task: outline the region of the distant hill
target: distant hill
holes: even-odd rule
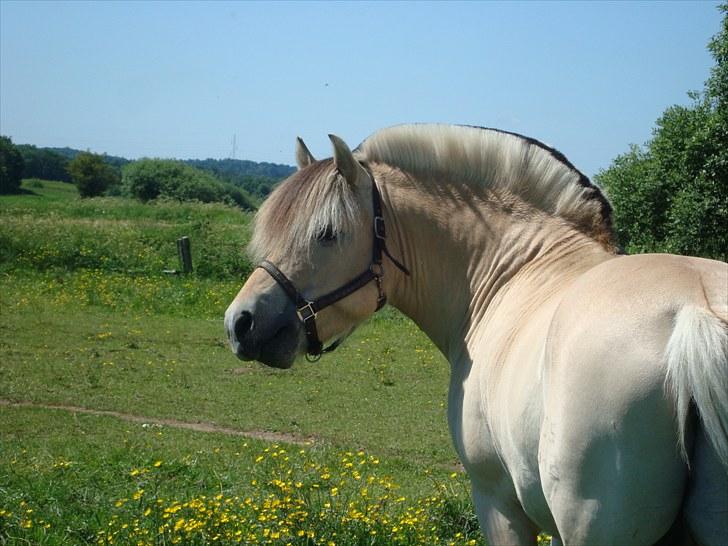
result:
[[[256,162],[247,160],[225,159],[218,160],[209,158],[204,160],[187,159],[183,161],[190,165],[212,173],[224,180],[240,186],[252,195],[261,199],[266,197],[277,182],[287,177],[294,172],[295,168],[287,165],[264,162]]]
[[[256,198],[263,199],[268,195],[275,184],[295,171],[294,167],[288,165],[232,159],[195,159],[180,160],[192,166],[208,172],[225,181],[237,185]],[[17,146],[25,162],[24,178],[36,178],[65,181],[70,181],[65,165],[83,151],[67,147],[41,147],[25,144]],[[103,154],[106,162],[119,170],[125,165],[134,161],[123,157]]]
[[[248,160],[226,159],[208,159],[202,160],[192,159],[184,160],[184,162],[201,169],[228,175],[243,175],[262,176],[279,180],[288,176],[295,171],[294,167],[287,165],[264,162],[256,162]]]
[[[79,154],[83,152],[83,150],[79,150],[67,147],[60,148],[54,147],[48,147],[46,148],[37,148],[40,150],[46,150],[59,155],[65,158],[69,161],[75,158]],[[132,161],[124,157],[108,155],[104,153],[103,155],[107,163],[115,167],[120,168],[124,165]]]

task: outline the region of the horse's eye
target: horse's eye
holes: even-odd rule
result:
[[[317,241],[324,243],[333,243],[336,239],[336,234],[333,229],[332,226],[328,225],[317,235]]]

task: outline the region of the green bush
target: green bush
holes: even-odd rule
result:
[[[73,182],[77,186],[80,197],[93,197],[102,195],[107,189],[118,183],[119,177],[114,168],[106,164],[102,156],[88,152],[83,152],[70,161],[67,168]]]
[[[179,161],[156,159],[143,159],[126,165],[122,170],[122,186],[125,193],[144,202],[159,198],[173,199],[181,201],[199,201],[204,203],[217,202],[223,202],[236,205],[249,211],[254,208],[250,201],[238,187],[221,182],[211,174],[185,164]]]

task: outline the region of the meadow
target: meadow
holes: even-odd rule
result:
[[[250,232],[250,215],[225,205],[164,202],[145,204],[119,198],[80,199],[70,184],[26,179],[25,194],[0,198],[0,544],[294,544],[298,545],[483,544],[468,496],[468,487],[450,443],[445,416],[448,365],[422,333],[398,312],[387,308],[362,326],[340,349],[315,364],[299,361],[292,370],[280,371],[236,360],[223,340],[222,313],[252,268],[243,251]],[[178,267],[175,240],[182,235],[190,236],[195,270],[190,276],[163,273]]]

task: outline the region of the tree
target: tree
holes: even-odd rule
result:
[[[105,163],[103,156],[87,152],[83,152],[70,161],[67,168],[73,182],[78,188],[81,197],[92,197],[101,195],[110,187],[119,182],[119,177],[115,169]]]
[[[24,166],[23,158],[17,148],[12,142],[10,138],[5,136],[0,136],[0,193],[14,193],[19,190],[23,174]]]
[[[721,31],[712,39],[708,47],[716,62],[702,93],[690,93],[693,103],[690,107],[672,106],[657,120],[652,139],[643,147],[633,146],[630,151],[616,158],[611,166],[597,175],[596,179],[607,191],[614,206],[614,219],[620,244],[629,252],[668,252],[726,259],[728,252],[728,163],[728,3],[719,7],[724,14]]]

